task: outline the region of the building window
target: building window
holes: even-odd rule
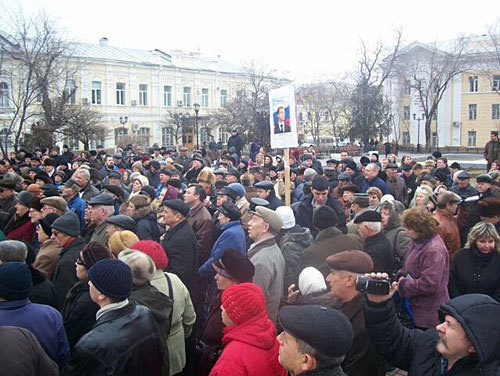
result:
[[[493,76],[492,87],[493,91],[500,91],[500,75],[495,75]]]
[[[9,107],[9,87],[7,83],[5,82],[1,82],[0,85],[0,107]]]
[[[230,136],[230,133],[226,131],[221,131],[220,134],[220,138],[223,144],[227,144],[228,140]]]
[[[437,147],[438,141],[438,136],[437,132],[432,132],[432,145],[433,147]]]
[[[92,84],[91,99],[91,103],[94,104],[100,105],[101,103],[101,82],[97,81],[92,81],[91,86]]]
[[[205,143],[204,142],[208,144],[209,143],[210,135],[209,129],[205,128],[202,128],[200,131],[200,142],[203,143]]]
[[[140,84],[139,87],[139,105],[143,106],[147,106],[147,84]]]
[[[207,88],[203,88],[202,91],[201,98],[201,102],[200,106],[205,108],[209,106],[209,89]]]
[[[170,86],[164,86],[164,106],[170,107],[172,104],[172,87]]]
[[[475,147],[476,145],[476,131],[468,131],[468,146],[471,147]]]
[[[226,91],[225,89],[220,91],[220,106],[222,107],[226,106],[227,102],[227,89]]]
[[[125,83],[116,83],[116,104],[119,105],[125,105]]]
[[[303,113],[301,112],[299,113],[298,114],[298,119],[299,121],[303,121]]]
[[[500,104],[492,104],[492,119],[495,120],[499,120],[500,118]]]
[[[406,95],[410,95],[411,93],[411,84],[409,80],[405,80],[404,87],[404,94]]]
[[[236,93],[236,98],[241,100],[242,99],[244,95],[244,91],[242,90],[237,90]]]
[[[184,87],[183,90],[183,98],[184,106],[189,107],[191,106],[191,88],[189,87]]]
[[[475,104],[470,104],[469,107],[469,120],[476,120],[477,118],[477,105]]]
[[[470,76],[469,79],[469,92],[478,92],[478,76]]]
[[[410,106],[404,106],[403,111],[403,119],[406,120],[410,120]]]
[[[145,148],[149,147],[150,145],[150,129],[146,127],[142,127],[138,129],[138,143]]]
[[[410,133],[408,132],[403,132],[403,145],[409,146],[408,145],[410,144]]]
[[[67,104],[75,104],[76,102],[76,90],[75,81],[72,79],[68,79],[66,83],[63,95],[64,95],[66,105]]]
[[[169,127],[163,127],[162,130],[162,146],[173,146],[175,145],[175,141],[174,132],[173,128]]]

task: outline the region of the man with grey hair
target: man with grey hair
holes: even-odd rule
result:
[[[379,177],[378,176],[380,170],[379,166],[375,163],[369,163],[365,168],[363,172],[364,178],[360,182],[360,191],[365,194],[370,187],[376,187],[380,189],[383,194],[389,194],[390,192],[386,182]]]
[[[96,226],[91,238],[89,242],[95,241],[107,247],[108,245],[109,237],[107,232],[107,228],[108,224],[106,221],[106,219],[114,214],[114,201],[113,197],[105,193],[101,193],[90,200],[89,204],[90,210],[90,220],[91,224]]]
[[[394,257],[391,250],[391,244],[382,231],[381,214],[373,210],[368,210],[355,218],[354,223],[358,224],[358,233],[364,240],[364,251],[370,255],[374,263],[374,272],[384,272],[391,276],[394,272]]]
[[[169,354],[167,345],[171,322],[169,320],[173,307],[173,300],[169,297],[164,295],[155,287],[151,285],[151,281],[154,277],[156,272],[156,267],[153,261],[149,256],[142,252],[137,250],[126,249],[118,254],[118,259],[128,265],[132,273],[133,284],[130,299],[131,300],[145,306],[151,310],[155,318],[164,347],[163,362],[165,369],[169,370]]]
[[[31,274],[33,287],[29,294],[29,298],[33,303],[49,305],[57,309],[56,295],[56,291],[52,282],[48,279],[44,273],[36,269],[32,265],[28,265]],[[28,256],[28,247],[24,242],[15,240],[5,240],[0,242],[0,264],[7,262],[19,262],[26,263]]]
[[[88,201],[99,194],[99,190],[90,183],[91,176],[89,170],[85,168],[78,168],[73,175],[73,177],[81,188],[81,191],[78,193],[83,200]]]

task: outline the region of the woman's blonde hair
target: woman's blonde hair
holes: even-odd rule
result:
[[[495,242],[497,251],[500,251],[499,245],[500,241],[500,237],[493,224],[489,223],[482,222],[478,222],[475,226],[473,226],[468,235],[467,240],[465,247],[467,248],[471,248],[475,247],[478,240],[491,237]]]

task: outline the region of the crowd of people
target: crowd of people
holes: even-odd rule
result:
[[[282,156],[254,146],[247,155],[241,137],[234,130],[225,150],[193,150],[154,147],[147,151],[131,145],[110,153],[102,147],[76,155],[67,147],[28,151],[23,149],[0,160],[0,373],[12,375],[248,375],[383,375],[394,366],[409,371],[410,375],[500,375],[500,327],[494,323],[500,315],[500,163],[493,160],[489,171],[472,179],[468,172],[436,151],[422,164],[408,155],[387,154],[385,158],[375,153],[355,159],[344,151],[339,158],[319,159],[313,147],[296,149],[290,154],[291,206],[285,206],[285,164]],[[374,291],[368,286],[386,283],[387,291]]]

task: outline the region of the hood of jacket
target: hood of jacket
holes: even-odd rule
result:
[[[285,231],[279,240],[280,247],[287,242],[294,242],[305,248],[309,246],[313,243],[313,238],[308,228],[304,228],[297,224],[293,227]]]
[[[148,284],[149,285],[137,286],[133,286],[132,291],[130,298],[140,304],[145,306],[151,310],[156,320],[159,324],[164,323],[169,317],[171,309],[172,311],[173,304],[171,300],[157,289],[155,287]]]
[[[392,209],[391,214],[388,219],[385,228],[386,231],[400,226],[401,225],[400,218],[400,217],[397,211]]]
[[[135,210],[134,211],[131,216],[135,221],[136,221],[141,218],[149,216],[154,215],[151,205],[147,205],[139,208]]]
[[[461,325],[474,347],[480,362],[484,364],[497,358],[500,351],[500,326],[491,324],[500,317],[500,303],[486,295],[480,294],[468,294],[457,297],[442,305],[439,312],[441,320],[444,320],[444,315],[449,315],[455,318]]]
[[[239,325],[235,325],[223,328],[223,336],[222,343],[225,345],[232,341],[236,341],[248,344],[255,347],[265,350],[269,350],[272,349],[276,341],[276,334],[274,324],[269,319],[266,313],[262,313]]]

